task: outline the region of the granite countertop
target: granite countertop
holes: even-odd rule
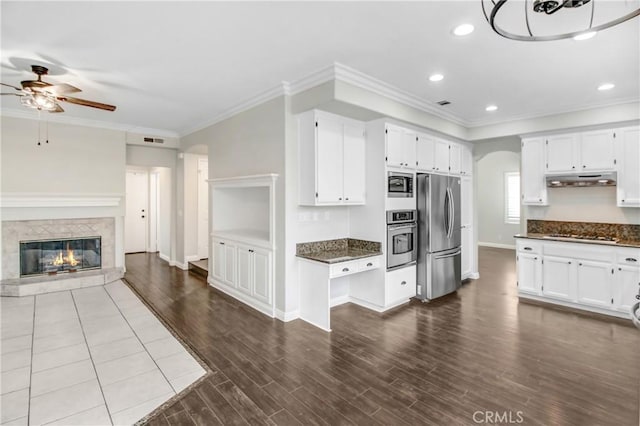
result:
[[[351,261],[358,259],[382,255],[381,247],[381,243],[377,242],[347,238],[337,239],[303,243],[296,244],[296,256],[307,259],[329,264]]]
[[[580,240],[582,239],[569,240],[566,238],[561,238],[551,237],[546,234],[538,233],[527,233],[526,235],[520,234],[513,235],[515,238],[532,239],[536,239],[548,241],[568,242],[572,243],[585,244],[591,244],[608,246],[621,247],[627,247],[640,248],[640,241],[629,240],[625,240],[621,239],[615,243],[611,242],[594,240]]]

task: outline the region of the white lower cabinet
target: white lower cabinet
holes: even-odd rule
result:
[[[517,256],[517,263],[518,291],[533,294],[538,294],[541,289],[541,270],[542,264],[540,254],[520,253]]]
[[[613,303],[612,292],[612,284],[613,269],[610,263],[587,261],[579,261],[577,269],[577,281],[579,284],[577,287],[577,299],[578,303],[609,309]]]
[[[543,263],[543,269],[542,294],[549,297],[567,300],[571,300],[574,298],[572,293],[573,281],[572,266],[574,261],[570,258],[551,256],[544,256]]]
[[[273,316],[273,286],[272,273],[273,269],[272,262],[272,252],[263,248],[243,243],[225,239],[213,238],[213,271],[210,283],[215,287],[231,295],[264,313]]]
[[[214,257],[213,264],[214,268],[212,274],[214,278],[227,285],[234,288],[237,286],[236,279],[236,245],[232,242],[215,239],[213,241],[213,253]]]
[[[613,307],[618,311],[626,313],[629,313],[632,307],[637,301],[636,297],[640,292],[640,266],[619,265],[615,273],[615,280],[613,300]]]
[[[416,295],[416,280],[417,276],[416,265],[407,267],[387,272],[386,276],[385,295],[385,306],[391,306],[395,304],[404,302]]]
[[[517,281],[519,296],[526,298],[532,298],[617,316],[628,317],[632,307],[640,290],[640,249],[634,248],[559,242],[544,242],[540,240],[518,239],[516,243],[517,253]]]

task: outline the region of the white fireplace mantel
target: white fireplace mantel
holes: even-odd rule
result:
[[[43,208],[66,207],[118,207],[124,197],[124,194],[89,194],[67,193],[2,193],[0,196],[0,207],[5,208]]]

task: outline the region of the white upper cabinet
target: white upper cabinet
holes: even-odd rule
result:
[[[547,173],[575,171],[578,160],[577,155],[577,144],[578,136],[575,134],[570,134],[568,135],[551,136],[546,139],[546,169]]]
[[[387,125],[385,130],[386,148],[386,166],[412,169],[416,169],[416,150],[417,134],[413,131],[392,125]]]
[[[615,131],[606,129],[595,131],[585,132],[581,134],[580,147],[579,151],[580,155],[580,159],[579,166],[581,171],[595,171],[614,170],[616,164],[615,155],[615,141],[614,137]]]
[[[545,140],[541,137],[522,140],[521,163],[521,176],[522,198],[522,203],[526,205],[547,205],[547,190],[544,173]]]
[[[465,146],[461,146],[461,166],[460,175],[472,175],[473,171],[473,155],[471,149]]]
[[[640,127],[635,126],[616,130],[616,147],[618,163],[617,192],[617,205],[621,207],[640,207]]]
[[[546,140],[546,170],[547,174],[570,172],[595,171],[610,171],[615,169],[615,156],[614,131],[607,129],[572,134],[549,136]]]
[[[462,156],[461,158],[462,153],[462,149],[460,145],[455,143],[450,143],[449,148],[450,152],[449,153],[449,174],[459,175],[461,174]]]
[[[436,139],[434,143],[434,167],[433,171],[440,173],[448,173],[449,167],[449,142],[440,139]]]
[[[365,203],[365,136],[363,123],[336,115],[317,111],[309,111],[298,116],[299,152],[299,205],[344,205]]]
[[[419,134],[417,138],[417,154],[416,167],[418,171],[426,172],[430,172],[434,170],[435,166],[435,161],[434,154],[435,144],[436,138],[427,135],[423,135]]]

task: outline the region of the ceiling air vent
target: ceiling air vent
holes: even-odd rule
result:
[[[451,102],[446,100],[443,100],[436,103],[441,106],[445,106],[451,104]]]
[[[142,139],[147,143],[157,143],[162,144],[164,143],[164,139],[159,138],[145,137]]]

